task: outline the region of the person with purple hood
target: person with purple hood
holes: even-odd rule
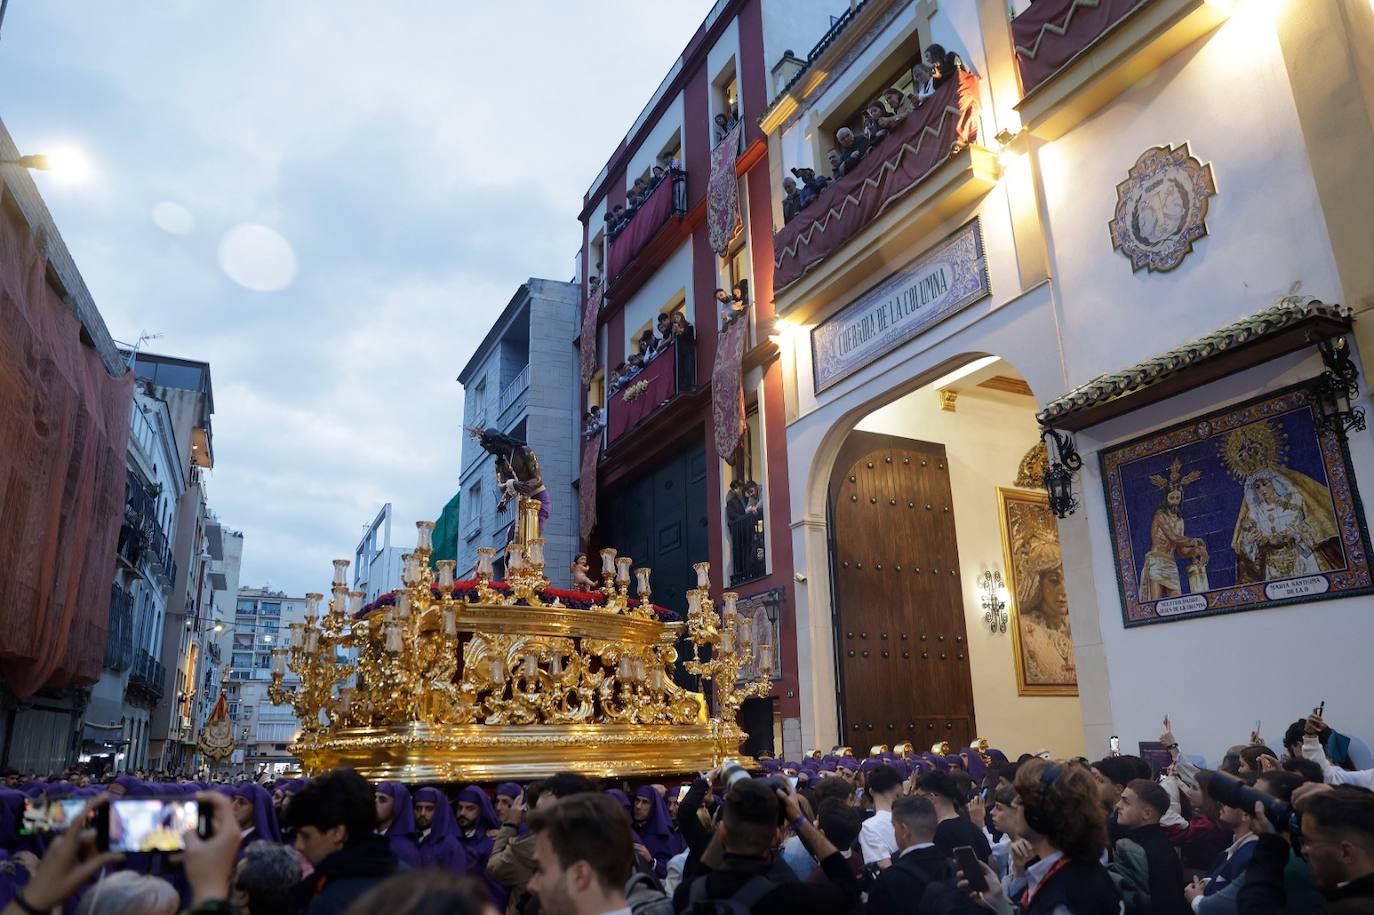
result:
[[[456,807],[459,838],[467,855],[470,875],[482,877],[487,884],[493,903],[498,910],[505,910],[509,890],[486,873],[486,866],[492,852],[496,833],[500,828],[501,824],[486,792],[476,785],[468,785],[461,790],[457,797]]]
[[[469,861],[460,839],[452,808],[444,794],[434,786],[417,789],[413,796],[413,817],[416,829],[416,843],[423,866],[436,866],[455,875],[462,876],[470,872]]]
[[[282,840],[270,794],[261,786],[252,782],[244,781],[231,786],[225,792],[230,797],[235,817],[241,831],[241,838],[237,857],[241,859],[247,846],[257,841],[267,841],[280,844]]]
[[[403,867],[407,869],[418,869],[423,865],[420,852],[415,840],[416,831],[412,798],[407,788],[399,782],[385,781],[376,784],[375,799],[377,811],[377,834],[386,836],[390,842],[392,850]]]
[[[506,782],[498,785],[495,794],[495,810],[498,820],[505,823],[507,811],[513,806],[518,803],[523,796],[524,792],[521,786],[514,782]],[[522,834],[524,834],[522,823]]]
[[[645,785],[637,789],[634,802],[633,828],[639,833],[640,841],[649,851],[654,859],[654,873],[661,879],[666,876],[668,861],[685,848],[684,840],[672,827],[662,795],[653,787]]]
[[[31,837],[20,836],[19,831],[22,821],[26,797],[22,792],[5,787],[0,787],[0,907],[7,905],[17,891],[27,883],[30,875],[28,869],[15,857],[22,851],[33,852],[36,847]]]

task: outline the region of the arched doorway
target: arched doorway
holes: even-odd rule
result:
[[[909,740],[923,748],[944,740],[959,748],[982,736],[1008,751],[1027,752],[1047,748],[1059,755],[1083,754],[1082,722],[1057,527],[1033,466],[1039,443],[1035,400],[1028,384],[1013,365],[999,358],[968,356],[963,365],[920,386],[886,394],[851,412],[818,454],[823,486],[835,691],[834,719],[839,742],[862,752],[870,746]]]

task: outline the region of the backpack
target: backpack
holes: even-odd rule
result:
[[[1121,899],[1126,913],[1146,913],[1151,911],[1148,864],[1145,853],[1140,845],[1128,839],[1117,840],[1112,859],[1106,868]]]
[[[775,883],[766,877],[759,875],[753,876],[731,896],[723,899],[708,898],[706,882],[708,875],[701,875],[691,885],[686,912],[692,915],[750,915],[755,905],[776,887]]]
[[[674,911],[672,901],[664,892],[661,885],[653,875],[640,872],[634,872],[625,886],[625,892],[627,903],[633,915],[673,915]]]

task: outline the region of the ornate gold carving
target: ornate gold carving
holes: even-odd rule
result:
[[[1044,489],[1044,473],[1048,459],[1046,444],[1041,440],[1022,457],[1014,483],[1015,487],[1033,489]]]
[[[948,412],[955,412],[957,399],[959,393],[957,389],[947,388],[937,390],[939,397],[942,410]]]
[[[535,776],[571,769],[591,774],[663,774],[709,768],[737,752],[744,736],[735,719],[743,699],[769,694],[771,670],[737,684],[739,669],[753,662],[751,627],[735,627],[733,594],[726,594],[725,625],[709,597],[709,565],[697,564],[698,588],[689,593],[688,631],[694,652],[684,669],[711,682],[717,717],[708,717],[704,695],[681,688],[673,678],[684,623],[663,623],[650,601],[649,569],[636,569],[637,597],[628,595],[632,560],[603,550],[602,602],[588,609],[573,609],[544,600],[543,541],[538,538],[538,501],[522,500],[515,541],[507,549],[508,591],[492,585],[493,549],[479,549],[476,587],[465,597],[437,584],[423,521],[419,548],[406,557],[403,585],[385,605],[358,619],[362,594],[348,591],[338,563],[328,609],[320,616],[321,593],[308,595],[306,623],[293,625],[290,647],[275,651],[269,697],[274,704],[291,703],[302,727],[294,748],[308,772],[347,764],[373,778],[482,778],[490,775]],[[301,680],[293,691],[283,681],[288,666]],[[452,580],[446,567],[437,579]]]

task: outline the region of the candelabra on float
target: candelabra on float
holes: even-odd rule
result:
[[[550,597],[536,500],[521,501],[515,537],[505,550],[506,581],[494,581],[495,548],[479,548],[474,582],[455,583],[453,560],[431,564],[433,523],[419,522],[416,551],[403,556],[402,586],[361,615],[361,593],[346,591],[347,560],[337,560],[330,610],[319,618],[320,594],[309,595],[306,623],[293,625],[290,648],[274,653],[269,699],[278,704],[290,701],[303,726],[295,750],[309,769],[351,764],[373,777],[471,777],[546,774],[571,767],[592,774],[670,773],[708,768],[737,751],[745,735],[734,719],[744,698],[767,695],[771,685],[766,676],[739,684],[739,672],[754,662],[750,620],[735,620],[735,594],[726,594],[728,625],[722,629],[709,598],[708,565],[697,565],[698,587],[689,594],[688,631],[695,655],[684,668],[712,682],[717,716],[709,719],[702,694],[681,688],[672,677],[683,624],[660,621],[651,600],[651,570],[603,549],[601,602],[579,610]],[[760,670],[771,670],[771,646],[761,646]],[[288,668],[301,678],[294,692],[283,681]]]

